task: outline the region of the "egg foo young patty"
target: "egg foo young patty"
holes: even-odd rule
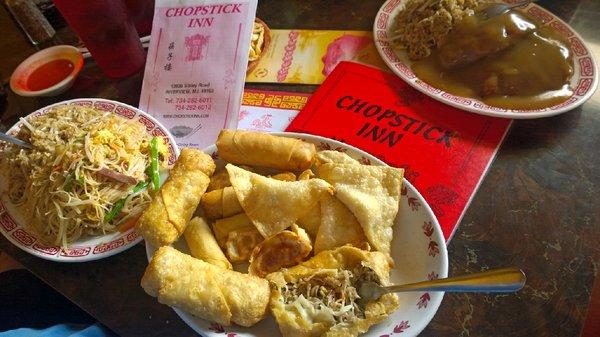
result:
[[[485,2],[482,0],[408,0],[403,8],[397,16],[393,33],[394,41],[407,51],[409,58],[413,60],[424,58],[430,55],[432,50],[436,48],[455,25],[462,20],[464,16],[473,14],[476,7]]]
[[[78,105],[64,105],[53,108],[45,114],[24,119],[17,137],[32,144],[33,150],[7,145],[0,155],[0,171],[6,184],[4,194],[20,209],[20,213],[31,218],[25,219],[45,244],[66,246],[85,234],[96,235],[114,231],[119,224],[137,216],[147,205],[151,198],[147,190],[148,178],[145,172],[150,165],[151,137],[140,123],[120,117],[112,113]],[[159,141],[159,152],[164,166],[168,150],[163,142]]]

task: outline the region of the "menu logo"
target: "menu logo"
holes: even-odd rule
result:
[[[457,137],[456,132],[449,130],[443,128],[415,118],[402,114],[391,108],[367,101],[363,99],[347,95],[339,98],[336,102],[336,108],[362,115],[369,120],[356,132],[356,135],[366,139],[393,147],[406,135],[411,136],[420,136],[427,140],[444,146],[448,148],[452,146],[451,139]],[[410,101],[405,103],[410,106]]]

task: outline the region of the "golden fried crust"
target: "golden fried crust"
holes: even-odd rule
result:
[[[243,209],[261,234],[266,237],[276,234],[292,225],[300,217],[317,204],[321,198],[333,193],[333,187],[322,179],[314,179],[299,181],[281,181],[256,174],[245,170],[231,164],[227,164],[226,168],[229,172],[230,180]]]
[[[379,277],[384,285],[389,284],[389,264],[386,255],[382,253],[365,251],[349,246],[344,246],[336,249],[322,252],[318,254],[311,259],[297,266],[267,275],[267,279],[271,282],[271,289],[270,308],[277,321],[281,331],[284,337],[334,336],[339,337],[357,336],[367,331],[369,327],[383,320],[398,307],[399,303],[396,294],[389,294],[382,296],[379,300],[368,303],[365,309],[366,318],[354,320],[351,324],[330,326],[330,323],[322,323],[312,324],[294,312],[286,311],[281,296],[280,288],[286,284],[311,275],[322,269],[351,269],[360,265],[371,268]]]
[[[148,242],[157,247],[173,243],[184,231],[210,181],[209,176],[215,171],[215,164],[210,156],[198,150],[184,148],[170,173],[169,178],[155,195],[151,203],[142,214],[138,223],[136,229]]]
[[[268,282],[264,279],[215,266],[180,252],[169,246],[165,246],[158,249],[145,272],[141,282],[142,287],[149,295],[158,297],[159,302],[168,305],[178,307],[198,317],[213,321],[225,325],[235,323],[244,326],[251,326],[261,320],[266,314],[270,291]]]

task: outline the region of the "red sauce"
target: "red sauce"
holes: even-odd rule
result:
[[[74,67],[73,63],[71,61],[63,59],[57,59],[44,64],[35,69],[29,76],[27,80],[27,86],[29,90],[34,91],[42,90],[50,87],[62,81],[73,71]]]

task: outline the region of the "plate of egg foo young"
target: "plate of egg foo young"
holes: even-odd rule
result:
[[[149,263],[141,280],[142,289],[160,303],[171,306],[188,325],[203,336],[221,336],[225,333],[240,336],[377,336],[401,332],[408,336],[416,336],[432,319],[443,298],[443,293],[420,292],[385,295],[374,301],[361,301],[357,289],[366,281],[384,285],[405,283],[447,277],[448,259],[442,232],[432,211],[416,189],[403,178],[403,169],[391,167],[361,150],[327,138],[297,133],[268,133],[223,129],[214,146],[201,150],[183,148],[166,181],[139,219],[136,229],[145,239]]]
[[[504,11],[496,11],[497,15],[490,15],[492,7],[517,1],[463,0],[388,0],[380,9],[374,22],[374,36],[375,44],[382,58],[394,73],[416,89],[431,97],[444,103],[461,109],[486,115],[509,118],[535,118],[546,117],[569,111],[582,104],[593,95],[598,83],[597,67],[592,53],[583,40],[571,27],[550,12],[534,3]]]

